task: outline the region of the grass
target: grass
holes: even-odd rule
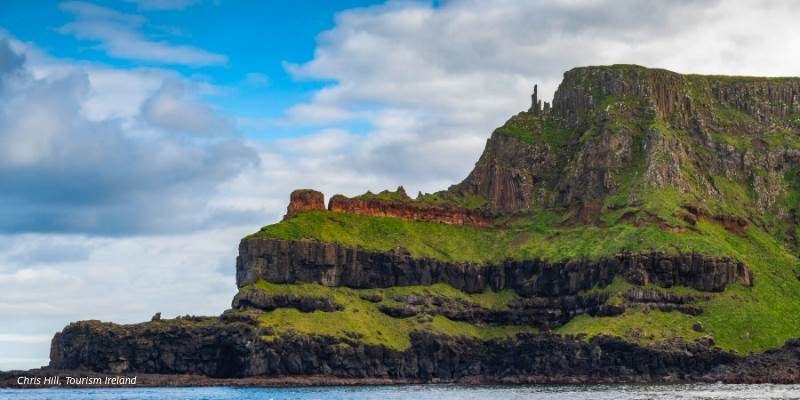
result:
[[[725,246],[703,230],[682,234],[664,230],[653,224],[639,227],[631,224],[621,223],[607,227],[580,226],[576,227],[550,226],[552,214],[543,211],[544,220],[529,225],[521,221],[508,228],[482,228],[405,220],[385,217],[375,217],[325,211],[301,212],[287,221],[265,227],[247,238],[275,238],[289,240],[311,239],[351,246],[356,246],[375,251],[388,251],[400,247],[409,251],[413,256],[434,258],[446,261],[479,262],[496,262],[508,258],[522,259],[537,258],[553,261],[578,258],[595,259],[614,255],[621,251],[660,251],[670,254],[695,252],[716,256],[727,255]]]
[[[701,222],[701,228],[724,246],[727,254],[745,261],[752,270],[755,278],[755,285],[747,288],[739,284],[730,285],[724,292],[712,295],[709,300],[700,301],[696,304],[704,308],[704,313],[698,316],[690,316],[678,313],[664,313],[656,311],[646,314],[639,310],[629,310],[621,316],[611,317],[598,317],[580,316],[559,329],[559,333],[609,334],[626,337],[631,329],[639,328],[644,336],[635,340],[639,342],[656,342],[675,337],[691,340],[709,333],[721,348],[744,354],[779,347],[789,338],[800,336],[800,285],[790,266],[797,265],[798,260],[769,235],[757,229],[749,229],[746,236],[734,235],[713,223]],[[629,285],[615,280],[615,284],[600,290],[618,292]],[[698,292],[686,288],[659,289],[679,294],[698,294]],[[705,333],[698,333],[690,329],[695,322],[700,322],[705,328]]]
[[[335,302],[344,306],[342,311],[303,313],[291,308],[282,308],[262,314],[259,318],[261,324],[273,333],[264,340],[271,340],[283,335],[295,333],[328,336],[339,338],[348,338],[372,345],[381,345],[401,351],[410,347],[410,334],[414,331],[422,331],[455,337],[461,336],[486,340],[498,338],[512,337],[519,333],[528,332],[537,332],[536,328],[520,326],[479,326],[465,322],[453,321],[441,316],[426,318],[411,317],[407,318],[393,318],[379,311],[376,304],[361,299],[360,296],[366,294],[383,294],[385,303],[390,302],[393,296],[412,293],[426,293],[459,298],[475,302],[488,307],[500,307],[516,295],[510,291],[472,295],[466,294],[446,285],[436,285],[428,287],[401,287],[385,289],[353,289],[340,287],[334,288],[325,287],[317,284],[274,284],[261,281],[244,290],[265,290],[271,293],[318,296],[331,296]]]
[[[553,150],[558,150],[569,142],[571,135],[569,130],[561,128],[550,118],[545,115],[535,115],[529,112],[521,112],[510,119],[502,126],[496,129],[496,133],[512,137],[525,143],[536,145],[549,145]]]
[[[488,202],[485,198],[470,194],[454,193],[443,191],[431,194],[430,193],[422,194],[421,191],[415,200],[409,197],[403,187],[399,186],[395,191],[384,190],[376,194],[370,192],[357,196],[358,199],[371,200],[377,200],[394,203],[406,203],[415,205],[421,207],[439,207],[444,206],[457,207],[461,207],[469,209],[476,209],[483,206]]]
[[[586,315],[578,316],[568,323],[557,330],[558,334],[586,334],[590,337],[596,335],[602,334],[618,336],[638,344],[649,344],[662,342],[676,337],[680,337],[689,340],[694,340],[705,334],[696,332],[691,328],[697,318],[677,312],[664,312],[656,310],[646,312],[641,308],[627,310],[623,315],[614,317],[593,317]]]
[[[376,194],[370,192],[360,195],[356,197],[361,199],[370,200],[372,199],[385,201],[390,202],[408,202],[413,201],[407,194],[403,186],[399,186],[394,192],[387,190],[382,191]]]

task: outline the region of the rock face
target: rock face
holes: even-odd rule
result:
[[[357,378],[378,377],[419,379],[425,381],[475,380],[487,382],[569,382],[611,380],[616,381],[642,381],[665,379],[696,379],[719,367],[734,363],[739,357],[698,343],[679,343],[669,349],[640,347],[617,338],[600,336],[589,339],[548,334],[520,335],[514,340],[490,341],[436,336],[422,333],[412,333],[410,347],[404,351],[353,343],[346,345],[334,338],[298,335],[271,341],[259,340],[259,335],[266,334],[252,322],[196,321],[190,326],[170,325],[162,321],[133,325],[118,325],[89,321],[71,324],[53,339],[50,367],[64,369],[85,369],[118,373],[130,372],[167,374],[199,373],[214,377],[236,377],[270,375],[325,375]]]
[[[325,210],[324,196],[322,193],[315,190],[307,189],[300,189],[292,192],[290,196],[290,202],[287,208],[287,213],[284,217],[285,220],[298,212],[307,211],[312,211]]]
[[[777,132],[797,132],[800,128],[800,78],[779,79],[684,75],[669,71],[622,65],[578,68],[566,72],[554,96],[552,108],[545,112],[535,103],[528,112],[518,114],[492,134],[481,157],[468,177],[449,191],[486,197],[491,211],[510,213],[532,209],[557,207],[577,210],[603,203],[604,199],[626,189],[629,204],[636,204],[642,192],[667,188],[719,201],[731,200],[712,177],[723,176],[747,186],[753,192],[756,214],[736,216],[756,220],[769,211],[788,218],[792,206],[775,207],[782,193],[787,193],[782,178],[800,164],[800,151],[797,146],[771,145],[768,136]]]
[[[525,143],[508,136],[495,133],[488,139],[484,152],[470,174],[462,183],[451,188],[451,191],[470,193],[487,199],[489,211],[498,212],[511,212],[526,210],[535,205],[540,205],[534,200],[536,184],[541,182],[548,178],[549,171],[554,170],[557,163],[555,155],[545,146]],[[546,202],[543,198],[540,202]]]
[[[280,308],[294,308],[302,312],[311,312],[316,311],[331,312],[343,309],[343,307],[335,302],[332,298],[326,297],[300,296],[276,295],[271,295],[263,291],[254,290],[250,291],[242,291],[236,294],[232,302],[232,308],[236,309],[251,308],[266,311],[271,311]]]
[[[607,293],[587,296],[565,296],[545,298],[539,297],[512,301],[508,303],[508,309],[488,309],[467,301],[438,296],[425,296],[411,295],[395,298],[403,305],[379,305],[380,311],[395,318],[406,318],[414,316],[431,316],[440,315],[455,321],[463,321],[478,325],[511,325],[532,326],[542,329],[552,329],[564,325],[577,315],[586,314],[593,316],[609,316],[623,314],[625,307],[606,304],[608,297]]]
[[[738,280],[749,286],[752,282],[751,273],[745,264],[726,257],[716,258],[693,254],[677,256],[668,256],[660,253],[638,254],[622,253],[613,258],[591,261],[577,260],[555,263],[538,260],[508,261],[496,264],[453,263],[425,258],[415,258],[404,251],[374,252],[315,241],[289,241],[273,239],[256,238],[244,240],[240,244],[237,265],[237,285],[241,287],[255,283],[261,279],[276,283],[318,283],[325,286],[342,286],[354,288],[385,288],[395,286],[445,284],[469,293],[480,293],[487,289],[498,291],[509,288],[524,296],[552,297],[573,295],[596,286],[606,286],[618,275],[637,285],[654,284],[663,287],[682,285],[705,291],[718,292]]]
[[[443,204],[424,204],[412,201],[389,201],[376,199],[349,198],[342,195],[335,195],[330,199],[328,210],[333,211],[346,212],[354,214],[384,217],[392,217],[418,221],[423,221],[472,226],[484,226],[491,225],[495,219],[485,211],[466,209],[466,208]]]

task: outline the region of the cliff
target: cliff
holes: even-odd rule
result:
[[[494,131],[475,167],[463,181],[440,192],[410,198],[403,188],[351,197],[333,195],[326,208],[323,193],[308,189],[293,191],[285,218],[242,239],[235,267],[238,291],[229,310],[219,317],[185,318],[124,325],[87,321],[70,324],[52,340],[51,366],[113,373],[200,374],[222,378],[306,374],[345,378],[489,383],[691,380],[745,382],[797,382],[797,338],[800,335],[800,265],[798,245],[800,190],[800,79],[684,75],[668,71],[627,65],[577,68],[566,72],[551,105],[533,96],[531,106]]]
[[[800,142],[796,133],[800,125],[800,78],[760,78],[682,75],[670,71],[630,66],[576,68],[567,72],[554,97],[550,112],[525,112],[518,114],[494,132],[474,170],[464,181],[449,190],[486,197],[494,211],[546,208],[591,209],[595,215],[610,207],[636,206],[646,202],[652,194],[670,190],[687,202],[702,201],[715,208],[715,212],[737,212],[739,217],[764,220],[773,212],[781,218],[796,217],[796,204],[781,200],[790,191],[784,177],[800,165]],[[739,188],[750,191],[746,199],[736,199]],[[763,225],[778,228],[776,221],[763,221]]]

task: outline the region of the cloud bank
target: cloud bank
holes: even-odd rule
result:
[[[0,204],[0,232],[60,232],[120,234],[185,231],[237,217],[233,211],[207,209],[208,198],[221,183],[256,165],[259,159],[254,150],[234,136],[224,134],[231,131],[209,106],[185,97],[179,83],[167,81],[144,101],[140,113],[125,121],[120,118],[93,120],[85,116],[84,105],[93,89],[88,71],[70,71],[56,76],[34,77],[27,66],[24,55],[14,52],[6,39],[0,41],[0,106]],[[220,137],[207,137],[216,133]]]

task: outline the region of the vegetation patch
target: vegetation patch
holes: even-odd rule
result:
[[[510,119],[502,126],[496,129],[496,133],[512,137],[525,143],[536,145],[547,145],[554,149],[559,149],[569,142],[571,135],[569,130],[560,127],[550,118],[546,115],[527,112],[521,112]]]
[[[332,288],[314,284],[276,284],[259,281],[251,290],[266,290],[273,294],[308,294],[316,296],[331,296],[338,303],[345,306],[342,311],[302,313],[292,308],[282,308],[262,314],[259,318],[260,323],[272,334],[264,337],[265,340],[272,340],[283,335],[297,333],[346,338],[370,345],[381,345],[401,351],[410,347],[410,332],[421,331],[456,337],[467,337],[486,340],[497,338],[512,337],[519,333],[530,333],[537,332],[537,328],[521,326],[479,326],[465,322],[453,321],[441,316],[422,315],[408,318],[394,318],[383,313],[378,308],[379,303],[362,300],[363,296],[379,294],[384,298],[383,302],[391,302],[392,297],[412,293],[426,293],[466,299],[488,307],[502,307],[503,302],[517,295],[508,292],[476,294],[466,294],[446,285],[397,287],[385,289],[353,289],[341,287]]]

